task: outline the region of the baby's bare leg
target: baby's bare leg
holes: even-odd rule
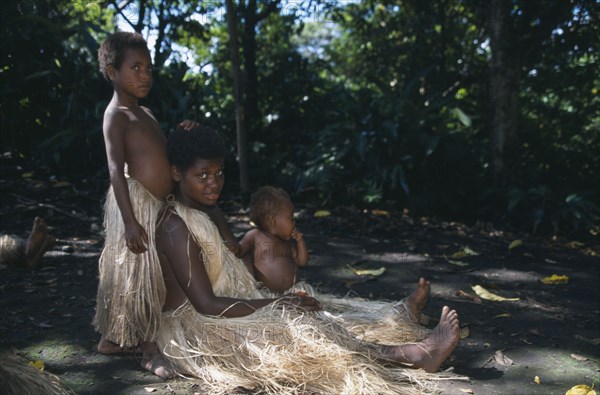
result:
[[[393,361],[417,369],[421,368],[428,372],[434,372],[438,370],[440,366],[450,355],[457,345],[459,338],[459,324],[458,315],[455,310],[451,310],[445,305],[442,311],[440,320],[438,325],[429,336],[419,343],[396,346],[384,346],[382,350],[385,359]]]
[[[141,363],[142,368],[164,379],[168,379],[176,377],[177,373],[170,363],[160,352],[156,343],[154,342],[142,342],[141,345],[143,352],[143,357]]]
[[[25,265],[29,268],[33,268],[38,264],[44,253],[51,249],[54,244],[55,240],[53,236],[48,234],[47,226],[44,220],[37,216],[34,220],[31,232],[26,242],[25,252],[26,260]]]

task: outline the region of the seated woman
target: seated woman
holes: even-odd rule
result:
[[[420,393],[428,390],[427,372],[435,372],[456,346],[459,336],[458,314],[447,307],[443,308],[438,326],[429,333],[416,323],[429,294],[429,283],[421,278],[416,289],[406,300],[397,303],[335,297],[327,295],[310,296],[312,289],[296,290],[280,296],[262,290],[243,264],[224,244],[218,229],[212,219],[224,182],[224,143],[216,133],[208,128],[199,127],[189,131],[176,130],[169,138],[168,153],[176,186],[175,196],[166,205],[157,226],[156,240],[167,296],[157,341],[161,350],[179,372],[201,378],[211,392],[222,392],[241,386],[269,393]]]

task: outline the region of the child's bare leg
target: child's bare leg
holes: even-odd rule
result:
[[[178,374],[168,360],[167,361],[160,352],[156,343],[154,342],[142,342],[141,347],[143,351],[143,357],[141,363],[141,367],[156,375],[164,379],[173,378]]]
[[[117,344],[106,339],[103,334],[97,347],[98,351],[103,354],[108,354],[131,353],[142,353],[141,347],[137,346],[129,348],[122,348]]]
[[[53,236],[48,234],[47,226],[44,220],[39,217],[35,217],[31,232],[26,242],[25,252],[26,260],[25,265],[29,268],[33,268],[38,264],[44,253],[51,249],[55,241]]]
[[[427,338],[418,343],[398,346],[384,346],[383,350],[384,358],[393,361],[408,365],[413,368],[417,369],[421,368],[428,372],[434,372],[438,370],[440,366],[450,355],[458,343],[459,337],[459,324],[458,315],[455,310],[451,310],[445,305],[442,311],[440,320],[438,325]]]
[[[428,300],[430,293],[430,282],[421,277],[418,282],[417,287],[405,300],[406,306],[411,314],[416,320],[418,322],[421,316],[421,312],[425,306]]]

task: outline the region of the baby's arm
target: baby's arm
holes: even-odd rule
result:
[[[306,244],[303,238],[303,234],[296,228],[292,233],[292,238],[296,241],[296,245],[292,247],[293,255],[297,265],[300,267],[305,267],[308,262],[308,252]]]
[[[128,248],[135,253],[141,253],[147,250],[148,238],[146,231],[139,223],[135,217],[130,199],[128,185],[124,174],[125,152],[125,138],[126,128],[129,121],[126,115],[115,109],[111,109],[105,113],[103,126],[109,174],[115,197],[118,206],[125,226],[125,237]]]

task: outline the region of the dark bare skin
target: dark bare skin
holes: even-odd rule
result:
[[[288,294],[278,299],[241,299],[229,297],[219,297],[215,295],[204,265],[201,248],[194,242],[184,221],[170,208],[166,208],[158,224],[156,236],[158,253],[167,291],[165,311],[175,310],[188,300],[199,314],[228,317],[237,317],[249,315],[260,308],[282,299],[286,302],[309,311],[322,310],[320,302],[306,293]],[[427,338],[418,343],[398,346],[376,345],[380,350],[383,359],[413,368],[421,368],[429,372],[437,371],[442,363],[453,351],[459,339],[459,327],[458,314],[444,306],[439,324]],[[177,200],[186,206],[206,213],[215,205],[223,185],[222,159],[212,160],[198,159],[189,169],[184,170],[173,168],[173,178],[177,182],[176,193]],[[430,283],[421,277],[415,291],[406,299],[407,307],[415,317],[419,317],[429,297],[430,291]]]
[[[252,265],[250,269],[256,279],[273,292],[281,293],[291,288],[297,281],[297,268],[306,266],[308,262],[308,250],[302,234],[295,226],[293,219],[293,204],[289,202],[282,202],[280,209],[263,219],[259,227],[248,232],[240,242],[242,255],[252,254]]]
[[[297,268],[306,266],[308,259],[307,248],[301,233],[295,230],[296,240],[296,244],[289,240],[284,240],[270,233],[264,232],[259,229],[251,229],[243,238],[240,243],[244,256],[247,252],[252,254],[252,266],[251,270],[254,274],[255,278],[271,291],[281,293],[291,288],[297,282]],[[304,259],[298,259],[299,256]]]
[[[55,240],[54,236],[50,235],[48,231],[47,225],[43,219],[39,217],[35,217],[32,228],[25,245],[25,259],[24,266],[30,269],[35,268],[45,253],[53,247]]]
[[[126,175],[138,181],[157,199],[162,200],[173,190],[173,182],[166,153],[166,139],[157,122],[149,109],[138,104],[138,100],[144,98],[150,91],[153,82],[151,57],[147,50],[129,48],[125,50],[123,62],[118,69],[111,65],[106,69],[114,89],[113,97],[105,111],[103,123],[103,129],[110,180],[125,227],[125,237],[128,248],[135,254],[147,252],[148,238],[146,231],[135,217],[130,199]],[[141,348],[124,349],[106,339],[103,335],[98,345],[99,352],[106,354],[126,352],[143,352],[142,367],[163,378],[171,378],[175,376],[175,371],[159,352],[154,342],[141,342]],[[191,121],[184,121],[179,126],[190,130],[196,123]]]
[[[171,211],[167,211],[162,217],[157,227],[156,239],[157,247],[167,291],[167,297],[164,307],[165,311],[176,309],[188,299],[199,313],[206,315],[213,315],[229,317],[238,317],[252,314],[255,310],[281,299],[263,299],[247,300],[215,296],[202,259],[201,249],[192,239],[188,229],[182,219]],[[177,199],[187,206],[205,213],[213,220],[222,221],[219,231],[223,238],[223,227],[227,227],[224,217],[218,208],[217,201],[224,184],[223,158],[209,160],[199,159],[188,169],[182,170],[172,166],[173,179],[177,182],[176,195]],[[284,297],[284,301],[311,311],[320,309],[321,305],[315,299],[304,294],[291,294]]]

